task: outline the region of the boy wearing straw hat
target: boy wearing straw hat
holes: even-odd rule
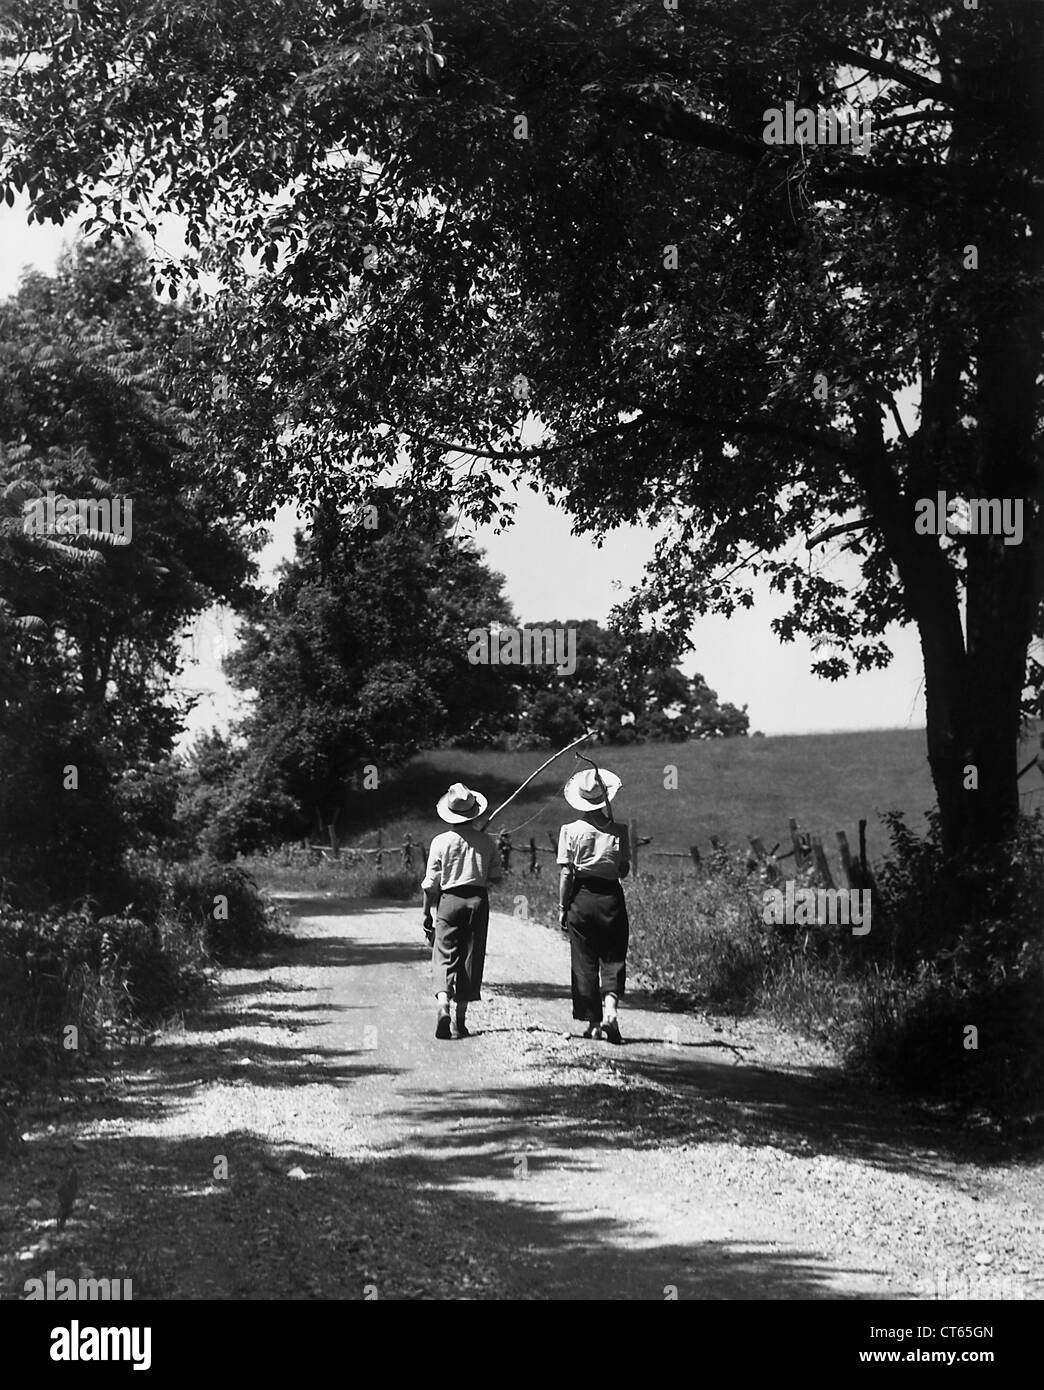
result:
[[[450,999],[455,1001],[457,1038],[469,1037],[466,1021],[467,1005],[480,999],[487,939],[489,911],[487,883],[499,881],[501,874],[496,847],[492,838],[473,824],[486,810],[488,799],[459,782],[452,785],[436,806],[439,817],[453,828],[435,837],[430,847],[423,887],[425,930],[431,929],[432,910],[437,907],[432,960],[438,1007],[435,1037],[440,1040],[450,1040]]]
[[[593,765],[570,778],[563,791],[568,804],[582,813],[581,818],[561,827],[557,858],[560,869],[560,924],[568,931],[571,949],[571,984],[574,1019],[587,1023],[583,1036],[619,1044],[622,1040],[617,1017],[618,999],[624,995],[629,928],[626,906],[620,880],[629,874],[630,852],[627,827],[614,822],[609,806],[622,785],[618,776]]]

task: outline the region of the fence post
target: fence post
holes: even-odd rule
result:
[[[748,872],[754,870],[766,870],[768,857],[762,839],[758,837],[750,837],[748,841],[751,851],[747,859],[747,866]]]
[[[866,832],[867,820],[860,819],[858,828],[859,840],[859,854],[861,878],[861,887],[869,887],[871,883],[871,875],[867,864]]]
[[[538,872],[537,853],[537,847],[535,838],[531,836],[529,840],[529,874],[534,875]]]
[[[833,888],[833,881],[829,866],[821,841],[818,837],[812,836],[811,841],[813,859],[822,881],[822,885],[827,888]]]
[[[377,841],[376,868],[379,873],[382,869],[383,863],[382,845],[383,841],[382,830],[377,830]]]
[[[633,819],[628,822],[629,840],[630,840],[631,870],[631,874],[637,877],[639,864],[639,849],[637,827],[637,821]]]
[[[795,860],[795,870],[799,871],[805,867],[808,859],[801,835],[798,828],[796,819],[790,817],[788,821]]]
[[[335,811],[332,819],[328,824],[327,829],[330,848],[332,857],[337,858],[339,854],[339,842],[336,827],[339,816],[339,812]]]
[[[699,871],[701,864],[701,859],[699,850],[697,845],[693,844],[689,849],[689,853],[695,868]]]
[[[851,888],[858,887],[855,869],[852,859],[846,833],[842,830],[837,830],[836,836],[842,868],[847,886]]]

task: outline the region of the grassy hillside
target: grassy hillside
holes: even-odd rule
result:
[[[684,851],[695,842],[705,851],[713,834],[730,843],[745,844],[749,836],[760,835],[769,849],[776,840],[789,843],[788,817],[794,816],[803,828],[821,836],[832,851],[836,829],[846,829],[852,842],[859,817],[868,818],[871,857],[884,852],[885,840],[877,815],[893,807],[907,811],[911,825],[921,827],[924,813],[934,802],[922,730],[899,730],[648,745],[600,750],[596,755],[624,781],[614,809],[620,819],[636,819],[641,836],[653,836],[652,848]],[[441,825],[434,814],[434,802],[452,780],[462,780],[486,794],[495,807],[547,754],[437,750],[416,758],[399,774],[384,780],[378,789],[358,796],[353,809],[351,843],[373,845],[372,831],[382,827],[386,842],[398,842],[404,830],[426,843]],[[561,785],[576,765],[569,754],[551,767],[493,823],[512,830],[536,812],[540,813],[513,836],[520,845],[532,834],[542,845],[570,813],[560,795]],[[664,790],[665,767],[677,767],[677,790]]]
[[[788,817],[793,816],[804,830],[820,835],[832,861],[836,860],[835,830],[845,830],[854,849],[858,819],[867,818],[870,859],[881,858],[888,846],[879,814],[890,809],[904,810],[913,829],[923,829],[925,812],[935,805],[922,729],[722,740],[600,749],[595,755],[624,780],[614,807],[619,819],[636,819],[640,835],[653,837],[650,849],[685,851],[694,843],[706,852],[712,834],[731,844],[745,846],[750,836],[760,836],[769,850],[777,840],[789,847]],[[435,801],[452,781],[461,780],[486,794],[494,808],[548,755],[544,752],[503,753],[438,750],[417,757],[399,773],[382,779],[379,789],[355,795],[347,838],[351,844],[371,846],[380,827],[386,843],[399,843],[405,830],[424,844],[442,827],[434,812]],[[512,838],[521,847],[532,834],[541,846],[571,814],[559,792],[576,764],[571,753],[550,766],[493,824],[513,830],[534,815]],[[1040,799],[1044,782],[1034,769],[1020,783],[1030,797],[1026,810]],[[677,767],[677,790],[664,790],[665,767]],[[1021,761],[1026,762],[1037,748],[1036,735],[1025,741]],[[671,861],[648,858],[642,869],[667,868]]]

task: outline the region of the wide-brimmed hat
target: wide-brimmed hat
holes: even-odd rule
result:
[[[488,803],[486,798],[481,794],[471,790],[462,783],[458,782],[451,785],[437,804],[437,813],[441,819],[452,824],[468,822],[480,816],[486,809]]]
[[[583,812],[604,809],[614,798],[622,785],[620,777],[604,769],[599,769],[597,776],[594,768],[585,768],[571,777],[565,785],[563,794],[569,805]],[[597,783],[600,777],[602,787]]]

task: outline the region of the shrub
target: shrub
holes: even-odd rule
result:
[[[852,1039],[850,1060],[857,1068],[868,1068],[903,1092],[1011,1115],[1044,1109],[1044,979],[1039,968],[977,982],[955,980],[948,971],[931,961],[908,977],[895,976],[864,992],[861,1022]]]
[[[870,1069],[903,1091],[1009,1114],[1044,1108],[1044,929],[1040,909],[1044,898],[1044,828],[1038,818],[1021,822],[1005,856],[1003,870],[969,861],[957,866],[944,861],[934,823],[923,839],[911,834],[896,815],[891,820],[893,856],[879,877],[896,966],[864,981],[858,1018],[851,1034],[849,1057],[855,1067]],[[977,1028],[976,1047],[966,1028]]]
[[[208,952],[219,961],[238,958],[262,948],[272,936],[270,921],[271,911],[250,875],[241,867],[210,860],[200,860],[166,867],[163,872],[169,911],[185,923],[202,932]]]
[[[420,887],[422,875],[416,871],[403,870],[392,873],[375,873],[370,880],[367,896],[378,898],[419,901],[421,891]]]
[[[101,1045],[117,1033],[158,1018],[175,1005],[188,999],[202,986],[205,957],[202,947],[176,922],[146,922],[134,917],[95,917],[87,907],[68,913],[29,913],[0,906],[0,1018],[7,1061],[15,1060],[30,1039],[46,1039],[52,1051],[61,1047],[61,1029],[70,1024],[78,1028],[80,1049]]]
[[[117,882],[108,884],[104,903],[84,903],[73,911],[31,911],[0,902],[0,1073],[14,1079],[30,1062],[53,1063],[63,1058],[62,1029],[71,1023],[79,1030],[78,1051],[88,1051],[157,1021],[190,1001],[204,987],[208,962],[238,956],[265,945],[272,937],[273,912],[244,870],[206,862],[172,865],[141,855],[127,859]]]

